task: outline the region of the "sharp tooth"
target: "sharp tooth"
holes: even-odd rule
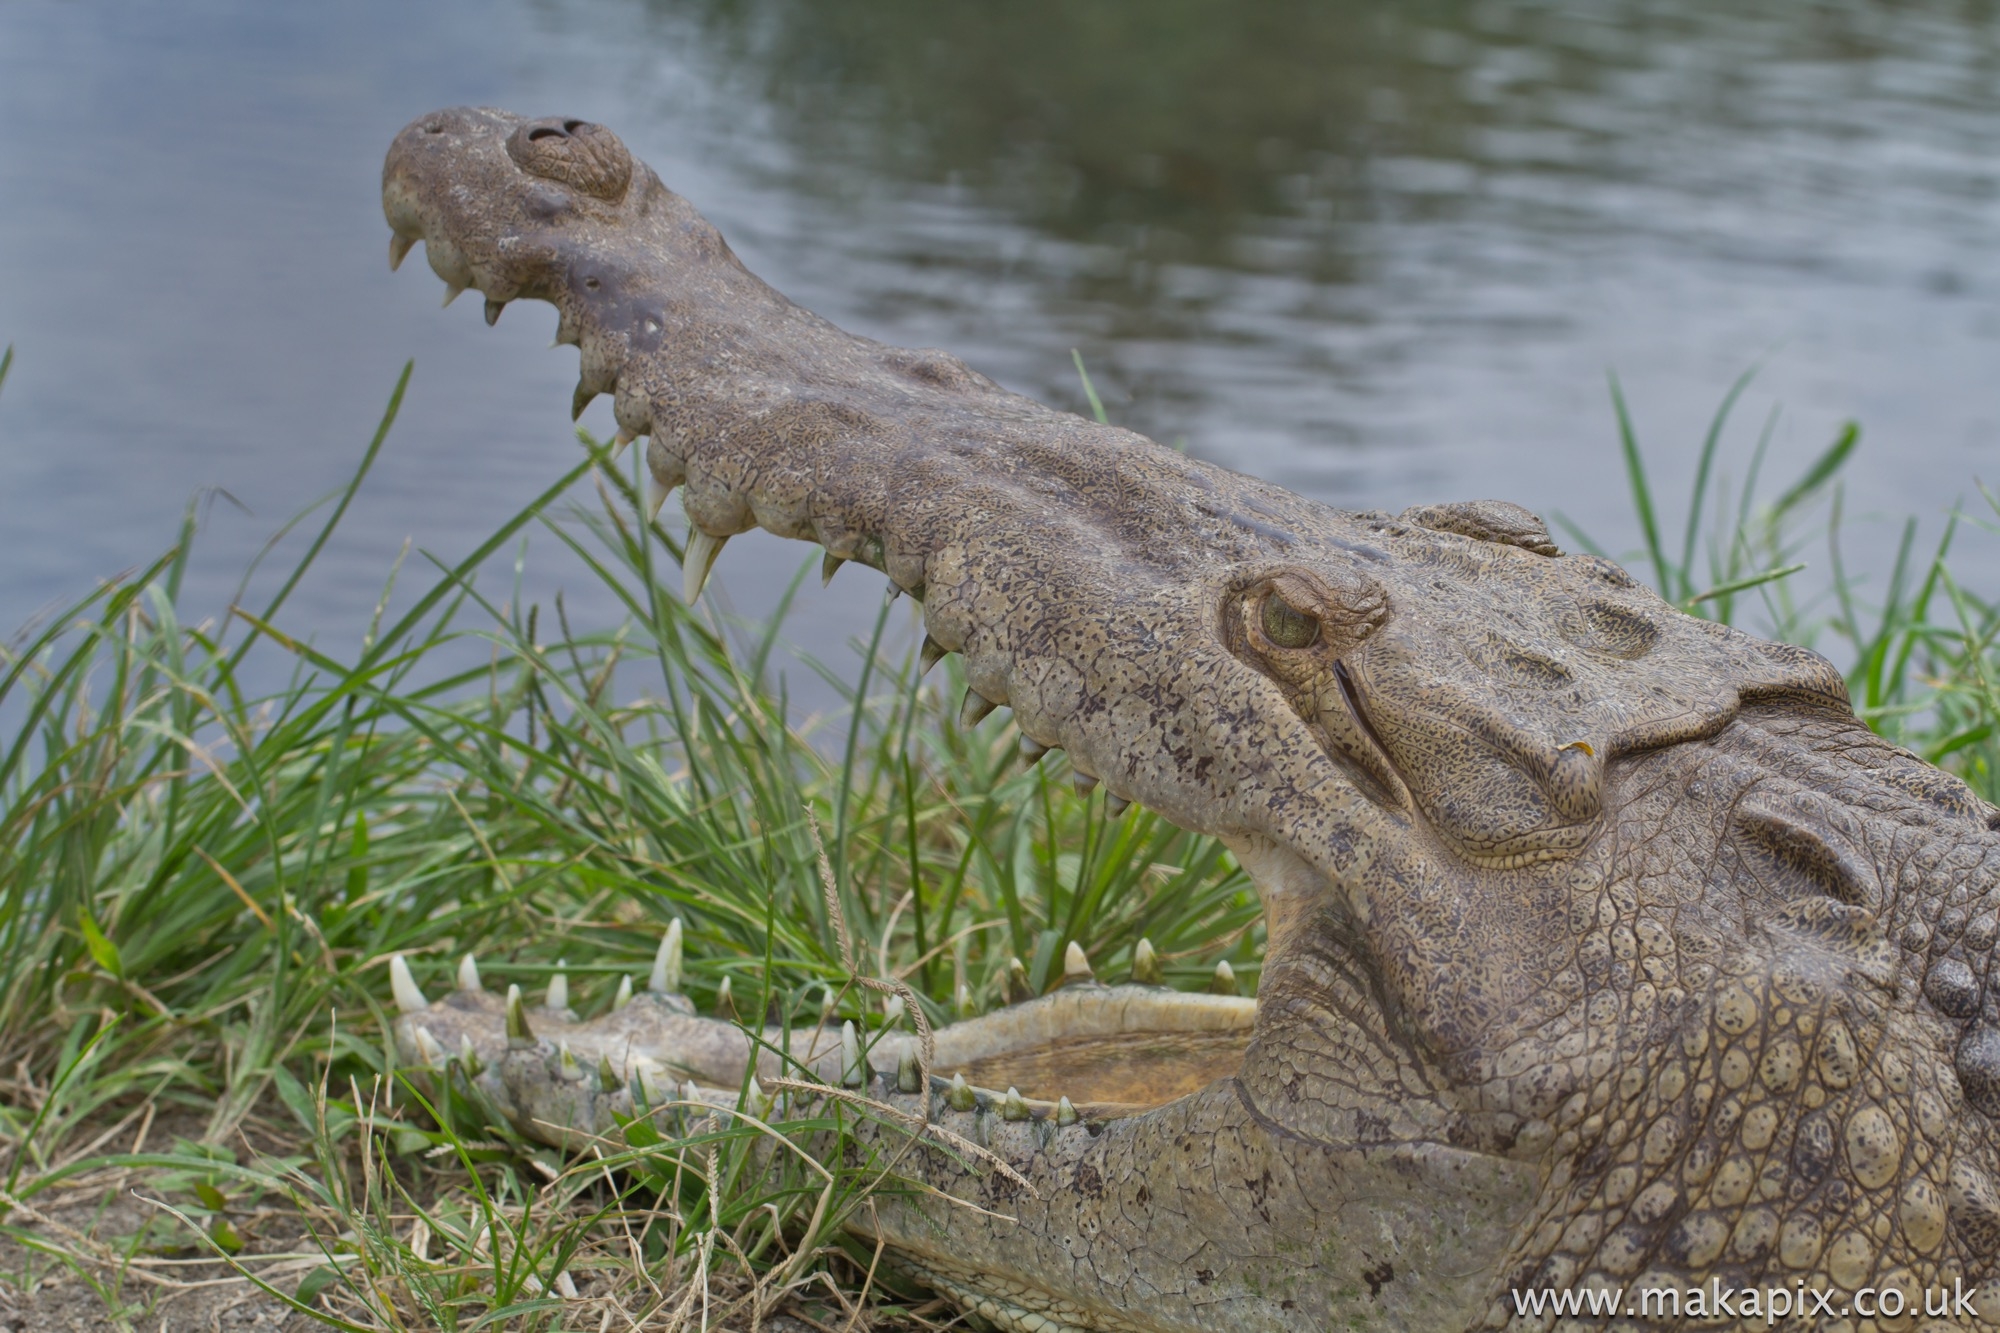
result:
[[[1136,984],[1158,986],[1164,984],[1163,968],[1150,939],[1142,938],[1135,949],[1132,962],[1131,981]]]
[[[674,488],[649,475],[647,483],[647,513],[649,522],[656,520],[661,509]]]
[[[906,1050],[899,1059],[896,1078],[896,1087],[900,1093],[913,1094],[919,1091],[921,1086],[921,1073],[916,1052],[912,1050]]]
[[[900,994],[890,995],[884,1006],[883,1027],[894,1028],[900,1026],[905,1016],[906,1010],[905,1002]]]
[[[857,1088],[865,1085],[866,1072],[856,1030],[852,1021],[844,1021],[841,1030],[841,1080],[844,1087]]]
[[[684,601],[691,606],[697,602],[717,558],[728,538],[712,536],[699,528],[692,528],[683,559],[684,589]]]
[[[1017,956],[1010,958],[1006,976],[1006,999],[1008,1004],[1018,1003],[1034,998],[1028,972],[1024,963]]]
[[[964,1112],[972,1111],[976,1104],[976,1098],[973,1090],[966,1080],[962,1071],[954,1075],[946,1093],[947,1104],[954,1110]]]
[[[619,1012],[628,1006],[632,998],[633,990],[632,979],[628,974],[620,977],[619,984],[612,1003],[612,1012]]]
[[[485,322],[490,326],[496,325],[507,303],[490,297],[484,303],[484,314]]]
[[[623,450],[634,441],[639,433],[620,426],[614,438],[613,447],[611,456],[615,460],[622,456]]]
[[[977,1017],[979,1011],[972,992],[967,984],[959,983],[955,998],[955,1011],[962,1020]]]
[[[535,1043],[534,1035],[528,1024],[522,994],[518,985],[510,985],[506,996],[506,1029],[510,1047],[532,1047]]]
[[[475,957],[470,952],[462,957],[457,972],[457,983],[460,990],[467,992],[480,992],[483,988]]]
[[[464,283],[447,282],[445,295],[442,302],[442,307],[449,307],[468,288]]]
[[[747,1087],[742,1108],[752,1116],[760,1120],[768,1117],[772,1106],[771,1100],[765,1092],[757,1078],[752,1074]]]
[[[406,237],[400,234],[392,233],[389,249],[389,260],[392,271],[396,271],[414,246],[416,238]]]
[[[1054,1120],[1058,1127],[1067,1127],[1075,1125],[1079,1118],[1077,1111],[1070,1099],[1065,1095],[1059,1099],[1054,1115]]]
[[[558,1076],[567,1082],[577,1082],[583,1080],[584,1072],[580,1064],[576,1059],[567,1040],[559,1042],[557,1065]]]
[[[847,561],[844,557],[840,557],[829,551],[823,556],[822,565],[822,587],[828,586],[836,571]]]
[[[468,1034],[461,1033],[458,1059],[468,1078],[476,1078],[485,1068],[484,1063],[477,1054]]]
[[[570,317],[567,312],[559,312],[558,328],[551,346],[580,345],[580,328]]]
[[[1051,747],[1042,744],[1023,733],[1020,738],[1019,745],[1020,752],[1027,763],[1031,765],[1040,761],[1049,751]]]
[[[579,1292],[569,1271],[565,1270],[555,1275],[554,1286],[559,1295],[566,1299],[573,1300],[579,1299]]]
[[[415,981],[406,961],[400,953],[390,958],[390,974],[393,996],[400,1011],[407,1014],[423,1011],[429,1007],[428,1002]]]
[[[416,1041],[426,1067],[435,1068],[443,1066],[447,1058],[446,1053],[442,1045],[428,1028],[418,1026],[415,1032]]]
[[[683,940],[683,921],[677,917],[672,919],[656,953],[648,983],[648,990],[661,994],[677,994],[682,984]]]
[[[731,979],[725,975],[717,989],[715,1003],[715,1012],[717,1017],[726,1021],[735,1021],[737,1013],[733,998]]]
[[[994,710],[995,704],[981,695],[976,690],[968,689],[963,701],[958,721],[961,729],[968,730],[974,727]]]
[[[1210,982],[1209,991],[1214,994],[1228,996],[1238,995],[1238,986],[1233,969],[1226,959],[1218,962]]]
[[[949,651],[927,634],[922,645],[920,661],[920,674],[927,674],[938,662],[948,655]]]
[[[633,1055],[627,1061],[628,1075],[627,1088],[630,1094],[635,1113],[640,1113],[650,1105],[655,1095],[655,1076],[653,1063],[647,1056]]]
[[[622,1086],[606,1054],[600,1054],[600,1059],[597,1067],[599,1090],[606,1094],[614,1093]]]
[[[1009,1086],[1001,1103],[1001,1115],[1004,1120],[1016,1122],[1029,1120],[1030,1112],[1025,1100],[1015,1087]]]
[[[1079,796],[1087,798],[1097,786],[1099,781],[1096,777],[1078,770],[1073,770],[1072,777],[1074,789]]]
[[[559,1011],[569,1008],[569,991],[564,961],[558,960],[556,973],[549,980],[544,1007],[552,1011]]]
[[[580,382],[573,392],[572,405],[572,421],[578,420],[590,404],[598,395],[598,391],[590,388]]]
[[[905,590],[899,585],[892,581],[889,583],[888,596],[888,601],[892,604],[901,598],[904,594]]]
[[[1123,815],[1130,806],[1130,801],[1125,798],[1107,790],[1105,798],[1105,809],[1108,817],[1115,819]]]
[[[1064,977],[1065,983],[1095,980],[1094,974],[1085,952],[1077,941],[1071,941],[1067,946],[1064,957]]]

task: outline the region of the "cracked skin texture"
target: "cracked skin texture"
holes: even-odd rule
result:
[[[642,437],[657,487],[682,491],[696,589],[720,541],[755,525],[870,565],[919,598],[935,647],[963,654],[974,709],[1006,704],[1025,738],[1067,751],[1078,773],[1230,846],[1260,887],[1270,924],[1267,964],[1234,1072],[1195,1093],[1063,1123],[1041,1106],[1025,1121],[880,1083],[880,1097],[992,1147],[1031,1187],[922,1149],[908,1169],[1004,1218],[928,1201],[886,1201],[877,1224],[898,1261],[997,1326],[1013,1329],[1454,1329],[1508,1326],[1512,1286],[1817,1288],[1978,1288],[2000,1322],[2000,988],[1986,984],[2000,921],[1997,815],[1956,779],[1879,739],[1853,717],[1840,676],[1820,657],[1679,614],[1607,561],[1559,553],[1527,510],[1493,501],[1346,513],[1009,393],[943,352],[899,350],[848,334],[790,303],[744,269],[717,232],[600,125],[460,107],[420,117],[396,138],[384,170],[395,261],[418,240],[449,287],[483,292],[489,321],[519,297],[551,302],[583,365],[576,406],[612,393],[622,440]],[[406,1054],[473,1042],[501,1106],[544,1136],[602,1129],[628,1096],[564,1074],[551,1033],[583,1046],[622,1022],[618,1078],[635,1050],[732,1091],[726,1038],[671,997],[649,995],[592,1025],[540,1012],[536,1038],[507,1049],[494,997],[462,992],[398,1022]],[[1152,1013],[1169,1050],[1178,1000],[1107,986],[1077,995],[1056,1026],[1111,1006]],[[1048,997],[973,1022],[1026,1056],[1050,1035]],[[1926,1326],[1921,1316],[1779,1326],[1894,1330]]]

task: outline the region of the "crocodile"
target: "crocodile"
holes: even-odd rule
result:
[[[922,1182],[850,1222],[920,1280],[1002,1330],[1552,1328],[1523,1293],[1614,1293],[1605,1317],[1560,1315],[1564,1326],[1903,1329],[2000,1322],[2000,991],[1991,970],[2000,924],[2000,815],[1958,778],[1883,740],[1855,717],[1842,676],[1823,657],[1682,613],[1605,558],[1562,552],[1528,509],[1492,500],[1348,513],[1011,392],[941,351],[899,349],[841,331],[753,277],[712,227],[601,124],[461,107],[418,117],[393,141],[382,181],[394,265],[419,241],[451,296],[476,288],[490,324],[516,299],[550,301],[582,364],[573,409],[610,393],[621,446],[643,438],[652,512],[676,489],[686,509],[685,593],[694,600],[728,539],[755,526],[874,568],[921,603],[925,661],[961,654],[967,723],[1007,706],[1029,757],[1062,748],[1080,786],[1224,842],[1257,887],[1269,940],[1255,1000],[1096,980],[1073,949],[1063,987],[920,1037],[816,1032],[790,1054],[828,1087],[879,1106],[875,1133],[919,1142],[901,1167]],[[674,1090],[726,1112],[776,1074],[774,1048],[680,996],[677,927],[642,990],[585,1022],[559,988],[537,1007],[487,991],[468,960],[451,995],[431,1003],[396,961],[397,1045],[411,1063],[461,1068],[526,1132],[558,1144],[585,1141]]]

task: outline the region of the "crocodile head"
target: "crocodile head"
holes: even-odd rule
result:
[[[969,719],[1008,705],[1029,752],[1064,748],[1080,782],[1227,842],[1263,894],[1270,940],[1256,1009],[1209,1086],[1156,1060],[1151,1099],[1126,1087],[1076,1141],[993,1132],[1037,1190],[1014,1200],[1015,1222],[909,1204],[878,1225],[911,1267],[1003,1327],[1288,1327],[1303,1319],[1425,1329],[1507,1322],[1516,1288],[1653,1289],[1774,1288],[1817,1319],[1870,1287],[1912,1298],[1987,1281],[2000,1243],[2000,1191],[1989,1114],[2000,1114],[2000,998],[1985,987],[1999,901],[1991,811],[1960,782],[1876,738],[1851,715],[1842,678],[1820,657],[1681,614],[1604,559],[1560,553],[1531,512],[1495,501],[1347,513],[1009,393],[943,352],[899,350],[850,335],[791,304],[744,269],[715,230],[600,125],[460,108],[420,117],[394,141],[383,176],[394,263],[418,240],[452,293],[478,288],[490,323],[517,297],[550,301],[583,363],[574,409],[611,392],[622,443],[645,435],[656,503],[678,487],[691,525],[685,574],[692,599],[728,538],[755,525],[878,569],[922,601],[928,654],[963,653]],[[1076,1015],[1138,1002],[1114,987],[1057,1022],[1022,1019],[965,1039],[1001,1053],[989,1081],[1055,1068],[1044,1048],[1090,1027],[1097,1059],[1138,1028],[1202,1027],[1162,1000],[1139,1026]],[[497,1005],[464,996],[404,1019],[405,1046],[420,1055],[441,1045],[414,1017],[499,1049]],[[719,1041],[664,1003],[621,1047],[694,1069],[669,1046]],[[506,1085],[524,1108],[561,1077],[538,1064]],[[1004,1189],[936,1165],[948,1193]],[[604,1120],[569,1103],[523,1119]]]

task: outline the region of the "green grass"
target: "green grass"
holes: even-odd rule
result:
[[[7,1199],[33,1210],[94,1173],[150,1167],[205,1186],[173,1202],[213,1237],[230,1238],[267,1195],[292,1200],[336,1253],[326,1270],[377,1275],[323,1289],[358,1327],[396,1327],[395,1306],[451,1328],[511,1307],[523,1327],[560,1327],[563,1301],[546,1295],[566,1265],[602,1266],[635,1226],[646,1262],[700,1255],[704,1281],[816,1283],[825,1263],[804,1263],[870,1180],[801,1175],[775,1210],[725,1188],[712,1208],[676,1141],[612,1185],[525,1143],[497,1141],[475,1114],[442,1137],[392,1083],[381,1008],[388,956],[402,952],[434,995],[466,950],[498,984],[542,985],[564,959],[579,1010],[605,1008],[621,974],[644,974],[668,919],[688,924],[688,992],[707,1006],[726,977],[739,1010],[816,1022],[827,1005],[866,1024],[880,1007],[847,983],[818,876],[807,812],[824,831],[842,911],[869,961],[908,981],[938,1024],[955,1013],[961,986],[982,1008],[1000,1004],[1010,959],[1023,959],[1037,988],[1054,979],[1071,939],[1115,977],[1147,936],[1183,984],[1201,984],[1221,958],[1256,976],[1256,897],[1224,850],[1137,809],[1117,821],[1073,793],[1060,755],[1028,768],[1004,714],[961,730],[952,665],[919,682],[912,661],[883,652],[891,609],[878,615],[843,737],[802,734],[772,677],[782,621],[740,635],[660,590],[679,556],[671,536],[637,522],[632,473],[596,446],[474,552],[389,588],[365,641],[341,653],[286,634],[284,609],[382,448],[404,387],[399,382],[375,439],[274,596],[215,627],[185,624],[179,599],[196,524],[154,565],[54,615],[0,663],[0,957],[0,1069],[19,1071],[0,1108]],[[572,627],[564,605],[521,606],[511,567],[528,532],[564,544],[624,610],[620,624]],[[97,1135],[143,1108],[172,1118],[199,1154],[107,1157]],[[448,1282],[398,1249],[426,1200],[457,1200],[425,1224],[436,1247],[465,1249]],[[523,1230],[507,1262],[472,1263],[467,1217]],[[291,670],[283,689],[255,698],[244,680],[278,660]],[[765,1148],[724,1133],[724,1181]],[[252,1159],[245,1140],[291,1142],[293,1162]],[[104,1266],[68,1246],[50,1256],[101,1282]],[[644,1302],[652,1284],[627,1255],[618,1281]],[[49,1237],[14,1220],[7,1233],[49,1254]],[[106,1289],[114,1308],[148,1296]],[[175,1244],[157,1227],[139,1247]]]
[[[667,1113],[616,1162],[573,1162],[495,1130],[462,1099],[427,1107],[394,1074],[384,1035],[385,960],[402,952],[434,994],[466,950],[496,982],[541,985],[564,959],[580,1011],[603,1008],[620,975],[644,972],[667,920],[687,921],[689,991],[706,1006],[726,978],[739,1011],[813,1023],[827,1010],[879,1023],[879,1002],[849,982],[819,883],[810,822],[824,831],[840,907],[872,971],[906,980],[938,1024],[955,1015],[962,986],[980,1007],[998,1004],[1014,957],[1044,986],[1072,939],[1112,978],[1150,937],[1178,985],[1200,986],[1223,958],[1254,986],[1261,939],[1254,893],[1225,851],[1137,808],[1119,820],[1073,793],[1061,755],[1024,766],[1006,713],[961,730],[950,662],[925,681],[893,642],[885,600],[840,731],[806,734],[776,679],[784,625],[728,626],[660,591],[680,554],[668,532],[637,521],[636,466],[587,439],[573,467],[467,556],[390,565],[375,622],[359,644],[322,648],[286,632],[286,608],[387,439],[408,370],[349,484],[300,524],[304,553],[269,598],[213,626],[186,623],[180,593],[197,527],[192,513],[159,561],[48,618],[0,657],[0,1217],[16,1284],[60,1268],[97,1291],[114,1321],[134,1328],[188,1261],[243,1250],[246,1273],[345,1328],[593,1328],[614,1303],[645,1327],[695,1326],[729,1309],[790,1299],[833,1319],[894,1320],[918,1296],[893,1291],[837,1226],[880,1182],[880,1167],[829,1169],[793,1149],[805,1134],[843,1131],[841,1108],[779,1134]],[[1960,521],[1920,560],[1911,524],[1891,569],[1866,578],[1841,563],[1842,471],[1860,437],[1851,427],[1772,501],[1758,498],[1770,428],[1733,452],[1728,421],[1749,380],[1732,387],[1700,452],[1686,512],[1670,527],[1614,384],[1622,451],[1652,573],[1670,601],[1832,652],[1870,723],[1996,794],[1991,608],[1955,584],[1944,562]],[[521,605],[515,568],[529,535],[567,547],[623,611],[617,624],[573,626],[564,604]],[[77,1223],[132,1188],[160,1205]]]

